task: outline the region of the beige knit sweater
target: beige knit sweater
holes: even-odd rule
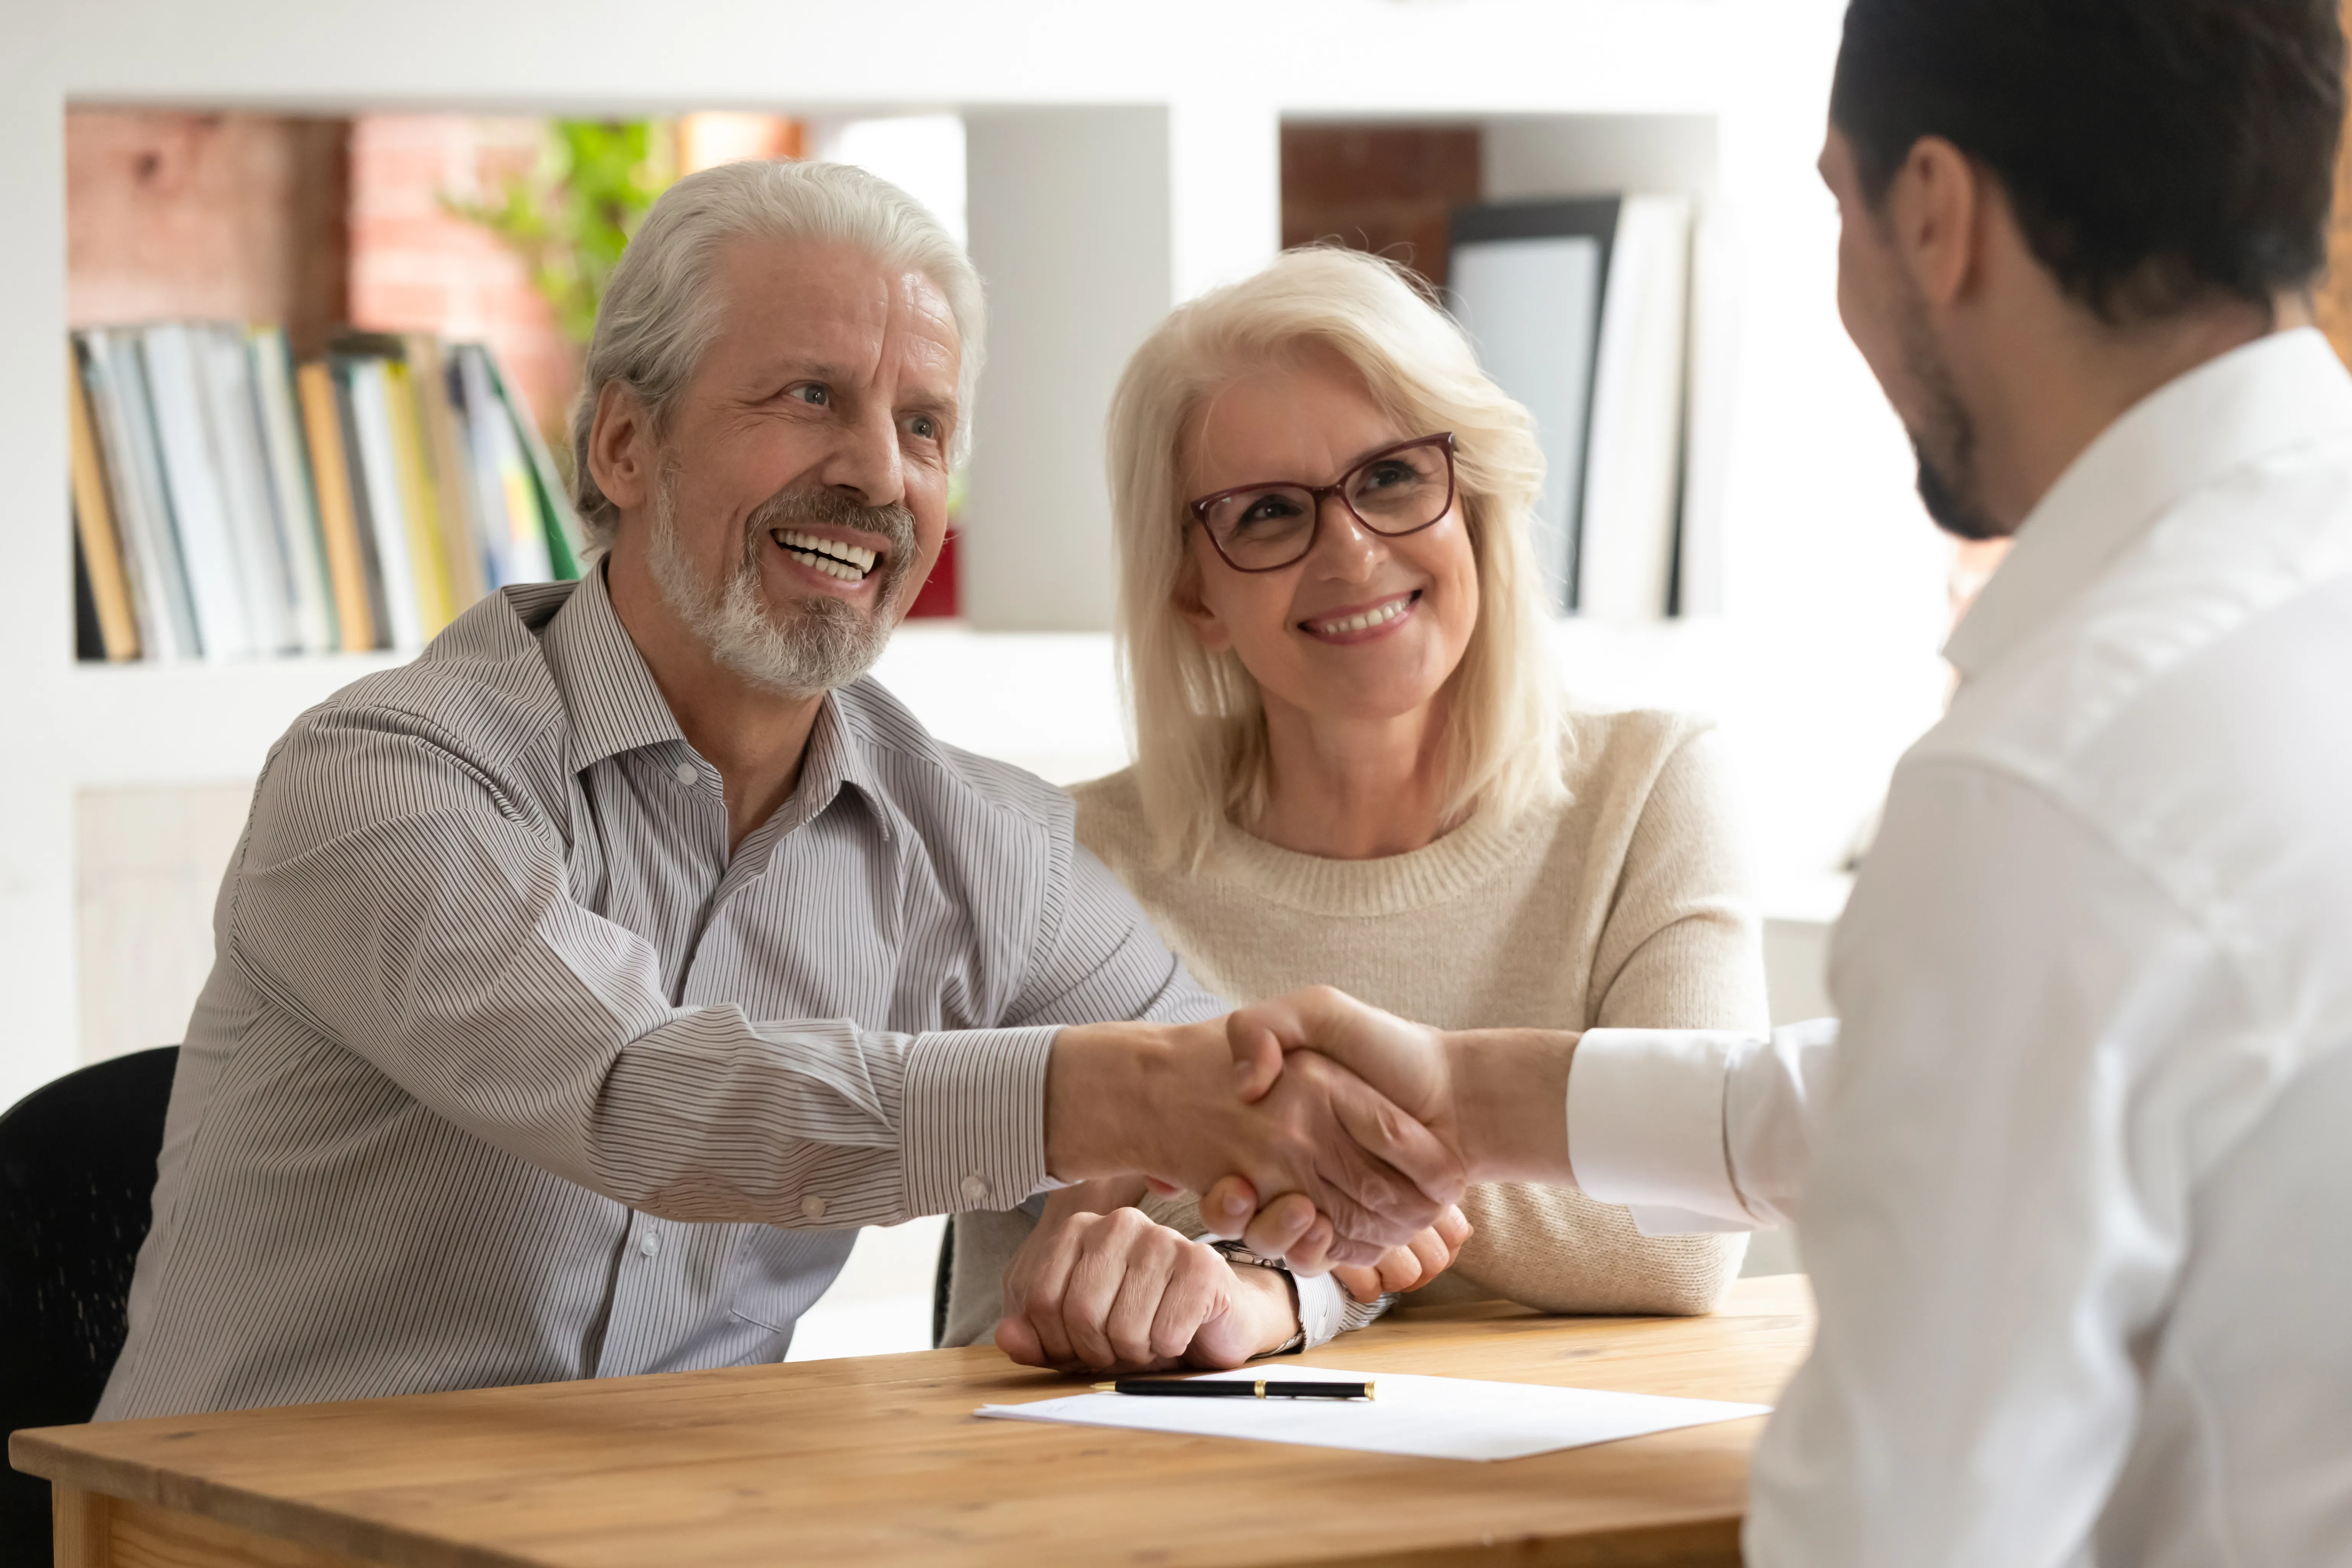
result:
[[[1675,714],[1638,711],[1569,715],[1566,802],[1508,822],[1481,814],[1422,850],[1362,862],[1321,858],[1276,848],[1229,825],[1221,829],[1197,874],[1155,867],[1131,770],[1075,788],[1077,836],[1133,892],[1169,943],[1206,987],[1241,1002],[1325,982],[1398,1014],[1441,1026],[1760,1028],[1767,1021],[1758,921],[1748,903],[1717,747],[1703,725]],[[1737,1271],[1744,1237],[1641,1237],[1626,1210],[1567,1189],[1526,1184],[1474,1185],[1461,1205],[1475,1230],[1452,1270],[1410,1299],[1433,1301],[1503,1298],[1550,1311],[1693,1313],[1709,1310]],[[1020,1212],[958,1217],[946,1344],[984,1340],[1001,1311],[1001,1274],[1033,1223]],[[1155,1217],[1199,1235],[1196,1206],[1149,1205]]]

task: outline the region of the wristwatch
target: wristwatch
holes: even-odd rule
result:
[[[1271,1269],[1280,1274],[1288,1287],[1294,1310],[1294,1320],[1299,1326],[1290,1338],[1265,1354],[1282,1354],[1299,1353],[1305,1347],[1306,1331],[1296,1279],[1284,1262],[1257,1253],[1239,1240],[1216,1240],[1210,1244],[1232,1264]]]

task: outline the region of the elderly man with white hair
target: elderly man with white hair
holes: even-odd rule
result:
[[[464,615],[411,665],[362,680],[300,718],[271,753],[216,910],[216,963],[184,1045],[126,1343],[99,1414],[108,1418],[774,1361],[866,1223],[1015,1204],[1055,1182],[1135,1172],[1197,1190],[1236,1170],[1269,1192],[1308,1191],[1338,1227],[1339,1260],[1369,1261],[1433,1221],[1461,1184],[1454,1155],[1342,1068],[1291,1073],[1264,1106],[1235,1095],[1221,1003],[1199,991],[1101,865],[1075,846],[1067,801],[1037,779],[941,745],[865,674],[937,556],[982,345],[981,286],[954,242],[902,192],[845,166],[737,163],[688,177],[663,196],[615,273],[599,320],[575,432],[578,503],[604,553],[582,582],[506,590]]]

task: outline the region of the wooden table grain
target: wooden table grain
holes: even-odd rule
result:
[[[11,1437],[11,1462],[54,1483],[60,1568],[592,1568],[838,1563],[932,1568],[1338,1564],[1430,1568],[1442,1564],[1736,1564],[1748,1461],[1760,1417],[1497,1463],[1444,1461],[1201,1437],[977,1419],[974,1406],[1071,1393],[1075,1381],[1013,1366],[992,1349],[971,1349],[23,1431]],[[1704,1319],[1558,1319],[1493,1307],[1382,1322],[1304,1359],[1322,1364],[1757,1402],[1772,1401],[1811,1342],[1813,1311],[1801,1278],[1742,1280],[1722,1311]]]

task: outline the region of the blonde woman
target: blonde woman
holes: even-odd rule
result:
[[[1745,902],[1717,755],[1703,725],[1669,713],[1570,711],[1556,692],[1527,534],[1542,467],[1527,416],[1482,373],[1457,327],[1381,259],[1311,247],[1176,310],[1135,354],[1116,394],[1108,436],[1120,574],[1118,637],[1133,709],[1136,765],[1076,790],[1078,837],[1118,876],[1201,981],[1238,1002],[1326,982],[1403,1016],[1444,1026],[1755,1028],[1766,1023],[1758,930]],[[961,1215],[953,1240],[945,1342],[993,1338],[1019,1361],[1069,1366],[1226,1365],[1361,1325],[1406,1286],[1434,1300],[1499,1297],[1551,1311],[1693,1313],[1709,1309],[1736,1270],[1743,1243],[1728,1237],[1642,1237],[1627,1213],[1566,1190],[1507,1183],[1472,1188],[1456,1223],[1370,1268],[1312,1280],[1204,1244],[1197,1205],[1095,1183],[1010,1214]]]

